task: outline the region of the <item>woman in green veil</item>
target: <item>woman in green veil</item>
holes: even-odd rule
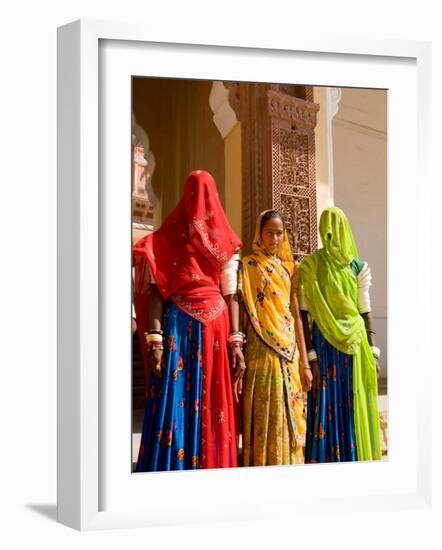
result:
[[[377,360],[381,354],[375,343],[370,314],[371,309],[368,290],[371,284],[371,276],[369,266],[359,259],[348,219],[338,207],[324,209],[320,219],[319,231],[323,247],[303,260],[300,267],[300,306],[309,360],[313,376],[313,386],[308,396],[305,462],[330,462],[364,460],[378,460],[382,458],[377,400]]]

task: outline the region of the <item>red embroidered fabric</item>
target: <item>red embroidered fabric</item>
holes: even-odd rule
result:
[[[235,426],[235,412],[232,391],[229,360],[226,343],[229,330],[229,317],[227,309],[224,309],[222,314],[209,324],[203,326],[203,349],[202,424],[201,468],[220,468],[237,466],[237,430]]]

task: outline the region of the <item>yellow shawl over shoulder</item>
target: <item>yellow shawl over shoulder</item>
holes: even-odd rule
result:
[[[285,230],[283,241],[277,256],[270,255],[261,244],[260,237],[260,224],[264,211],[257,220],[256,230],[252,248],[253,253],[243,258],[242,265],[239,275],[239,288],[251,323],[258,337],[268,346],[284,358],[292,360],[296,349],[294,322],[290,306],[292,281],[295,270],[295,266],[287,234]]]

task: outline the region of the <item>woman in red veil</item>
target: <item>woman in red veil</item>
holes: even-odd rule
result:
[[[220,201],[214,180],[209,173],[199,170],[190,173],[185,183],[183,197],[158,230],[138,241],[133,248],[135,275],[134,299],[139,330],[145,358],[149,358],[148,386],[142,435],[136,471],[150,471],[229,467],[237,466],[237,449],[233,399],[227,343],[231,343],[233,364],[240,371],[244,366],[241,344],[242,335],[238,330],[238,306],[233,297],[236,293],[237,250],[243,245],[230,226]]]

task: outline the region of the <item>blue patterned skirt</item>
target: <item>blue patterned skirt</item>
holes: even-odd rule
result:
[[[330,344],[324,338],[316,325],[313,325],[313,344],[318,356],[320,371],[320,382],[318,390],[311,390],[308,395],[307,418],[307,430],[305,456],[305,463],[353,461],[357,460],[355,431],[354,426],[353,387],[352,379],[353,371],[353,357],[338,351]]]
[[[155,374],[151,373],[146,403],[140,449],[135,472],[195,469],[199,467],[201,447],[201,424],[200,409],[202,389],[202,325],[169,301],[165,305],[164,324],[165,348],[163,354],[165,363],[161,378],[157,378]]]

